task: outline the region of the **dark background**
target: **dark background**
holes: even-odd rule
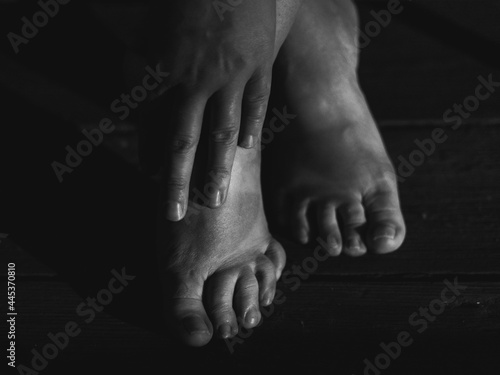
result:
[[[443,146],[400,188],[409,235],[401,251],[381,258],[348,259],[343,257],[324,264],[295,293],[281,286],[288,300],[231,355],[222,341],[197,350],[179,347],[163,330],[153,244],[157,184],[137,170],[135,120],[132,116],[60,184],[50,166],[52,161],[64,159],[66,145],[79,143],[81,127],[92,126],[108,112],[109,104],[123,92],[122,64],[127,42],[113,30],[134,17],[138,9],[133,1],[122,7],[118,17],[109,17],[110,5],[71,0],[16,56],[5,36],[0,40],[0,93],[1,97],[0,144],[1,181],[0,232],[10,234],[1,244],[3,265],[15,260],[18,278],[16,306],[19,310],[17,347],[18,363],[29,364],[31,349],[44,346],[48,332],[62,329],[67,321],[75,319],[75,306],[107,284],[111,269],[125,267],[138,278],[42,372],[47,374],[108,373],[198,373],[202,371],[241,373],[272,372],[279,373],[362,374],[364,357],[372,359],[380,352],[379,342],[393,341],[399,331],[408,329],[408,316],[440,295],[444,280],[456,277],[468,286],[467,293],[395,360],[383,374],[497,374],[500,337],[500,210],[499,93],[493,94]],[[404,10],[361,51],[360,80],[372,110],[381,127],[391,158],[411,152],[415,138],[427,137],[435,126],[443,126],[442,113],[474,92],[478,76],[492,74],[500,82],[499,25],[500,5],[494,1],[416,1],[403,2]],[[0,35],[20,31],[20,17],[32,15],[39,8],[34,1],[0,2]],[[386,1],[358,1],[362,27],[373,18],[370,12],[386,8]],[[302,263],[305,251],[285,239],[289,265]]]

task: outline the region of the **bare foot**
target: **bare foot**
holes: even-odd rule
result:
[[[285,254],[280,244],[272,238],[268,231],[266,219],[264,215],[260,182],[260,151],[253,149],[248,150],[237,148],[228,196],[225,205],[215,210],[201,205],[203,200],[209,198],[210,186],[193,188],[195,205],[191,202],[186,218],[179,222],[169,222],[160,214],[158,251],[165,290],[166,319],[169,325],[184,343],[193,346],[206,345],[216,331],[217,337],[228,338],[238,333],[238,321],[246,328],[255,327],[261,319],[259,305],[268,306],[274,298],[276,281],[280,276],[285,263]]]
[[[314,233],[327,239],[330,255],[337,255],[343,252],[354,257],[366,253],[367,249],[376,253],[387,253],[398,249],[405,238],[405,227],[400,207],[394,170],[385,150],[382,140],[357,81],[356,69],[358,60],[357,38],[358,22],[354,5],[348,0],[320,0],[304,3],[279,55],[279,67],[284,70],[284,87],[289,110],[297,116],[288,132],[295,137],[295,149],[287,154],[287,158],[282,167],[289,167],[283,191],[291,202],[292,211],[289,217],[296,239],[306,244]]]
[[[263,209],[260,179],[260,147],[248,149],[237,148],[230,177],[231,181],[225,204],[217,208],[208,208],[216,195],[217,183],[210,182],[204,185],[203,175],[206,168],[207,147],[211,138],[204,134],[196,152],[195,170],[189,188],[189,207],[184,218],[176,223],[166,220],[164,207],[159,207],[158,232],[158,251],[161,275],[163,280],[166,321],[182,342],[192,346],[206,345],[214,335],[223,338],[228,338],[237,334],[239,324],[248,329],[255,326],[260,322],[259,304],[265,306],[270,304],[274,297],[276,283],[284,266],[286,257],[281,245],[270,236]],[[289,31],[301,0],[276,0],[276,29],[274,58]],[[146,62],[142,56],[130,53],[124,63],[127,79],[131,87],[142,79]],[[147,116],[153,125],[171,123],[172,119],[167,109],[158,104]],[[221,112],[231,109],[222,103],[214,108],[207,108],[208,112]],[[210,123],[210,116],[205,117],[203,127],[204,131]],[[162,157],[160,153],[152,156],[161,163]],[[168,199],[165,190],[161,199],[164,204]]]

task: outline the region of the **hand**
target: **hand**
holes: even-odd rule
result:
[[[170,73],[167,82],[169,94],[175,93],[176,107],[173,114],[174,125],[166,142],[166,177],[167,195],[166,218],[175,221],[181,220],[186,213],[191,175],[206,109],[210,109],[210,150],[208,164],[208,179],[216,189],[208,198],[208,207],[216,208],[223,204],[227,195],[236,147],[252,148],[257,144],[265,116],[270,91],[276,27],[276,0],[226,0],[218,3],[208,0],[166,0],[156,2],[151,9],[147,31],[148,49],[154,64],[159,63],[162,71]],[[217,3],[227,4],[228,8],[215,9]]]

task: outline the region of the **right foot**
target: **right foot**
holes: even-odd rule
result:
[[[287,159],[279,164],[279,170],[285,173],[281,190],[283,201],[289,201],[293,211],[287,216],[293,233],[299,241],[305,244],[310,241],[313,232],[325,238],[330,255],[337,255],[342,252],[352,256],[358,256],[370,251],[381,254],[396,250],[401,246],[405,235],[405,226],[399,203],[395,173],[373,118],[358,83],[356,71],[358,56],[357,40],[359,27],[354,6],[349,0],[317,0],[305,2],[282,49],[279,61],[284,73],[284,86],[287,102],[296,118],[283,136],[292,138],[293,151],[283,154]]]
[[[260,181],[260,151],[254,149],[248,150],[237,148],[228,196],[225,204],[217,209],[191,204],[185,219],[179,222],[171,222],[162,217],[159,220],[159,237],[158,248],[160,263],[160,270],[164,288],[167,323],[182,341],[191,346],[201,346],[207,344],[213,335],[223,338],[233,337],[238,331],[238,323],[247,328],[255,327],[261,319],[259,307],[270,305],[274,297],[276,281],[280,276],[285,263],[285,254],[280,244],[269,235],[263,208]],[[200,191],[206,190],[204,200],[211,191],[201,186]]]

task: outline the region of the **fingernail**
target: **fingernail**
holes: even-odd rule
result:
[[[222,205],[223,195],[223,190],[220,189],[211,194],[209,202],[209,207],[213,208],[217,208],[221,206]]]
[[[382,227],[375,230],[375,231],[373,239],[376,240],[381,239],[385,239],[394,240],[396,233],[396,232],[395,228],[391,227]]]
[[[257,323],[258,317],[258,312],[253,308],[249,310],[245,316],[245,321],[248,325],[253,326]]]
[[[252,148],[254,145],[255,140],[254,136],[250,135],[243,137],[242,141],[240,145],[241,147],[246,148]]]
[[[218,330],[218,331],[220,335],[223,339],[227,339],[227,338],[231,337],[232,329],[230,325],[226,323],[226,324],[221,325]]]
[[[267,306],[271,304],[273,299],[270,291],[266,291],[263,296],[262,301],[263,306]]]
[[[183,208],[182,207],[181,203],[172,201],[167,201],[165,204],[165,215],[167,220],[174,221],[178,221],[182,219]]]
[[[220,190],[218,190],[215,195],[213,205],[215,207],[219,207],[222,203],[222,191]]]
[[[191,316],[183,319],[183,325],[186,330],[189,334],[210,334],[205,324],[201,318],[196,316]]]

